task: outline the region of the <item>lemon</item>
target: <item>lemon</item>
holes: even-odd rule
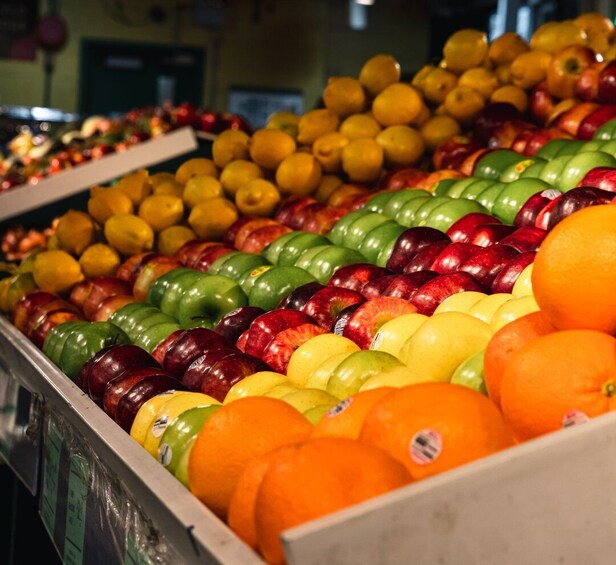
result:
[[[494,72],[482,67],[476,67],[466,71],[459,77],[458,85],[472,88],[481,94],[485,99],[489,99],[492,94],[499,86],[499,81]]]
[[[164,181],[154,187],[153,194],[158,195],[163,194],[170,195],[182,198],[184,189],[184,185],[177,182],[174,180],[169,181]]]
[[[238,209],[243,215],[265,216],[270,217],[274,212],[281,199],[280,192],[272,182],[259,178],[248,182],[241,187],[235,195],[235,202]]]
[[[267,120],[265,127],[268,128],[281,130],[296,138],[298,133],[298,127],[300,116],[289,111],[278,111],[271,115]]]
[[[88,213],[95,219],[95,221],[102,225],[111,217],[117,214],[129,214],[133,212],[133,204],[130,198],[122,191],[114,187],[110,187],[94,192],[90,197],[87,204]]]
[[[135,206],[139,205],[144,199],[152,193],[153,187],[149,179],[149,172],[145,169],[140,169],[121,178],[114,187],[121,191],[129,197]]]
[[[86,248],[79,258],[79,263],[84,276],[88,278],[100,276],[114,276],[120,264],[121,259],[117,251],[108,245],[103,243],[97,243]]]
[[[168,227],[178,224],[182,220],[184,212],[184,207],[182,199],[172,195],[164,194],[155,194],[146,198],[139,206],[138,215],[149,224],[152,229],[157,233]]]
[[[359,81],[369,96],[373,98],[389,85],[400,81],[401,72],[400,65],[394,57],[388,54],[379,54],[367,60],[362,67],[359,74]]]
[[[349,143],[349,139],[345,136],[338,132],[329,132],[316,139],[312,147],[312,153],[319,162],[324,172],[329,173],[335,173],[341,171],[342,149]]]
[[[250,158],[259,166],[269,170],[275,170],[285,157],[293,153],[296,148],[296,143],[293,137],[283,131],[274,129],[267,129],[263,128],[254,132],[248,144]]]
[[[188,208],[192,208],[198,203],[211,198],[224,196],[224,189],[221,182],[217,179],[213,177],[204,175],[194,175],[189,180],[184,187],[182,197],[184,202]]]
[[[73,285],[84,279],[80,264],[77,260],[64,250],[48,250],[40,252],[36,256],[32,273],[36,285],[42,290],[53,293],[60,294],[68,292]]]
[[[340,124],[338,116],[326,109],[315,109],[304,114],[300,119],[298,125],[298,131],[297,140],[300,144],[307,145],[312,145],[317,139],[326,134],[337,131]]]
[[[305,153],[294,153],[283,160],[276,171],[276,182],[283,194],[306,195],[313,193],[318,187],[322,174],[322,170],[318,161],[313,155]]]
[[[226,165],[222,171],[220,181],[225,191],[230,195],[235,195],[242,186],[252,180],[264,177],[264,172],[257,164],[251,161],[241,159],[235,160]]]
[[[427,122],[432,115],[431,109],[423,101],[421,107],[419,114],[408,124],[411,126],[417,128],[422,126],[426,122]]]
[[[225,167],[230,162],[237,159],[249,159],[248,143],[250,138],[244,131],[228,129],[218,134],[212,145],[212,155],[215,165],[221,169]]]
[[[386,88],[374,99],[372,107],[372,112],[376,120],[383,126],[400,125],[407,125],[419,115],[422,109],[422,99],[418,91],[413,87],[407,84],[399,83],[390,85]]]
[[[323,101],[327,109],[342,119],[352,114],[359,113],[365,109],[367,102],[366,94],[359,80],[352,77],[331,77],[328,81],[326,87],[323,92]]]
[[[55,232],[57,237],[60,248],[74,255],[79,255],[90,245],[94,242],[95,236],[95,226],[92,217],[84,212],[73,210],[69,210],[58,221]]]
[[[443,48],[444,61],[447,68],[456,73],[461,73],[468,69],[480,66],[483,62],[487,55],[488,49],[487,35],[483,31],[466,28],[458,31],[451,35],[446,42]]]
[[[339,177],[335,175],[322,175],[321,180],[313,197],[318,201],[322,203],[326,203],[329,198],[334,192],[338,188],[343,184],[343,180]]]
[[[421,126],[420,133],[428,150],[432,151],[443,142],[450,139],[455,136],[461,134],[462,130],[459,123],[451,117],[446,115],[434,115]]]
[[[213,160],[201,157],[202,158],[193,158],[186,161],[179,166],[175,174],[175,181],[183,185],[190,179],[190,177],[197,174],[211,176],[217,178],[219,173],[218,169]]]
[[[182,245],[197,238],[196,234],[192,229],[187,226],[179,225],[175,225],[166,228],[159,233],[156,243],[156,247],[159,253],[164,255],[173,256]]]
[[[458,86],[447,95],[444,104],[445,109],[448,115],[456,120],[463,125],[470,125],[484,108],[485,104],[484,98],[476,91],[470,87]]]
[[[384,152],[384,161],[387,166],[394,167],[411,166],[418,162],[423,155],[425,147],[422,137],[417,130],[408,126],[390,126],[377,135],[376,140],[383,148]]]
[[[133,255],[153,249],[154,236],[154,232],[148,223],[137,215],[131,214],[117,214],[106,221],[104,227],[104,234],[109,244],[123,255]]]
[[[517,108],[521,113],[525,113],[528,106],[528,97],[525,91],[520,87],[513,85],[504,85],[493,92],[489,100],[494,103],[502,102],[511,104]]]
[[[175,175],[171,173],[167,172],[160,172],[149,176],[149,183],[154,187],[155,187],[164,182],[175,181]]]
[[[232,202],[225,198],[214,198],[197,204],[191,211],[188,219],[188,223],[198,236],[203,239],[220,240],[223,236],[237,219],[238,215],[236,207]]]
[[[428,72],[423,80],[423,92],[426,100],[434,104],[439,104],[444,102],[446,95],[458,84],[458,77],[453,73],[445,69],[435,67]]]
[[[363,137],[376,137],[382,129],[381,125],[370,114],[353,114],[345,119],[341,124],[339,128],[339,133],[351,140]]]
[[[376,140],[368,138],[361,138],[350,142],[342,149],[342,163],[343,169],[352,181],[363,183],[375,181],[381,174],[384,158],[384,152],[382,147]]]
[[[488,51],[488,57],[495,66],[499,66],[509,64],[519,55],[529,50],[529,47],[525,40],[515,32],[506,32],[493,40],[489,46]]]

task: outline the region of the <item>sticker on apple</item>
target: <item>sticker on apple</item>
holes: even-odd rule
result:
[[[172,447],[168,444],[164,444],[160,446],[158,461],[164,466],[167,467],[170,463],[172,459]]]
[[[432,429],[423,429],[416,433],[411,440],[410,445],[410,453],[412,461],[420,465],[426,465],[435,461],[439,456],[442,450],[442,437],[440,433]]]
[[[166,415],[157,418],[153,424],[152,429],[152,434],[157,438],[161,436],[167,427],[169,419]]]
[[[200,356],[191,363],[188,368],[187,371],[193,369],[203,361],[205,357],[205,354],[204,354]]]
[[[383,341],[384,337],[383,333],[379,331],[375,335],[370,345],[370,349],[373,350],[378,349],[381,344]]]
[[[332,418],[337,416],[343,412],[352,404],[353,400],[350,396],[349,398],[343,400],[339,403],[334,406],[324,414],[329,418]]]
[[[571,427],[585,423],[589,421],[589,417],[584,413],[578,410],[569,410],[563,417],[562,423],[562,427],[565,428]]]
[[[334,326],[334,334],[342,336],[345,328],[348,322],[348,318],[342,318],[336,322]]]

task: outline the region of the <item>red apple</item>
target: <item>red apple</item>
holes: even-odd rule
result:
[[[538,214],[553,200],[560,196],[562,193],[555,189],[549,189],[533,195],[525,202],[516,215],[514,222],[514,226],[519,227],[535,227]]]
[[[166,273],[182,266],[178,260],[169,256],[162,255],[151,259],[140,271],[133,285],[132,292],[137,301],[147,301],[149,289],[152,283],[161,276]],[[116,294],[130,294],[127,292],[116,292]]]
[[[249,330],[248,339],[246,345],[246,353],[259,357],[267,345],[280,331],[306,323],[316,323],[313,319],[305,313],[297,310],[287,309],[277,309],[258,316],[251,324]]]
[[[406,300],[410,300],[417,290],[424,284],[439,275],[437,272],[430,270],[415,271],[417,272],[398,274],[380,296],[388,296],[402,298]]]
[[[404,168],[392,169],[385,174],[380,180],[377,187],[382,190],[398,190],[415,187],[417,182],[426,178],[428,174],[427,172],[421,169],[413,167],[406,167]]]
[[[239,248],[241,251],[249,253],[261,253],[265,247],[286,233],[293,231],[289,227],[282,224],[275,224],[262,227],[252,231]]]
[[[322,235],[328,233],[333,228],[337,221],[347,213],[346,209],[329,206],[328,206],[312,214],[304,221],[303,230],[309,233],[313,233]],[[367,196],[372,196],[372,194]]]
[[[480,249],[478,246],[465,242],[452,242],[442,250],[440,254],[436,258],[430,268],[433,271],[439,274],[444,274],[456,271],[461,263]]]
[[[572,137],[569,134],[557,127],[550,127],[548,128],[538,129],[534,131],[527,143],[525,149],[524,154],[528,156],[533,156],[549,141],[553,139],[568,139]]]
[[[93,283],[89,277],[78,282],[72,286],[68,298],[69,302],[75,306],[80,310],[83,310],[83,305],[91,292]],[[129,289],[128,293],[132,294],[132,288],[129,284]]]
[[[203,109],[198,113],[197,120],[197,129],[200,131],[216,134],[222,131],[223,123],[222,118],[220,113],[216,111]]]
[[[310,197],[294,196],[290,196],[282,201],[279,206],[274,217],[275,220],[285,225],[290,226],[293,220],[293,218],[297,216],[302,208],[312,204],[317,203],[316,199]]]
[[[548,231],[565,218],[577,211],[585,207],[610,203],[614,198],[614,193],[593,187],[577,187],[566,192],[546,207],[547,223],[546,228]],[[537,219],[538,223],[545,220],[540,214]]]
[[[459,292],[468,291],[484,292],[486,290],[470,273],[460,272],[450,273],[439,275],[426,283],[418,289],[411,301],[420,313],[427,315],[431,315],[441,302],[451,295]]]
[[[381,267],[368,263],[356,263],[338,268],[328,282],[328,286],[332,286],[341,287],[356,291],[361,292],[365,284],[375,279],[392,273],[389,269]]]
[[[36,325],[32,330],[29,337],[34,345],[41,349],[50,330],[56,326],[70,321],[83,320],[83,317],[76,311],[64,309],[59,309],[46,314],[40,324]]]
[[[434,228],[423,226],[409,228],[398,237],[395,244],[387,264],[387,269],[395,273],[401,273],[412,258],[422,249],[435,242],[442,241],[449,243],[451,242],[449,236]]]
[[[479,226],[486,224],[501,223],[496,217],[480,212],[475,212],[467,214],[452,224],[447,231],[447,236],[454,242],[467,243],[470,239],[471,235],[475,229]]]
[[[537,128],[532,129],[528,129],[524,130],[517,135],[514,139],[511,145],[511,149],[522,155],[530,156],[530,153],[527,153],[527,148],[529,141],[536,135]]]
[[[277,226],[281,224],[278,221],[270,218],[261,217],[257,217],[245,223],[237,230],[234,242],[233,243],[233,247],[240,250],[242,249],[245,241],[252,232],[260,228],[267,226]]]
[[[117,277],[100,276],[91,279],[91,284],[90,291],[82,306],[82,309],[86,319],[90,319],[106,298],[118,295],[130,295],[132,290],[131,284]],[[145,300],[144,296],[141,300]],[[148,266],[148,271],[151,269]]]
[[[471,233],[469,239],[469,243],[485,247],[491,246],[516,230],[515,226],[512,226],[494,222],[495,223],[484,224],[477,226]]]
[[[251,306],[243,306],[231,311],[223,316],[217,325],[214,331],[222,336],[231,344],[235,344],[242,333],[248,329],[253,320],[265,312],[262,308]]]
[[[607,191],[616,193],[616,168],[612,167],[595,167],[586,173],[586,174],[579,183],[578,186],[586,186],[595,187]]]
[[[393,318],[404,314],[417,312],[417,308],[408,301],[401,298],[389,297],[379,297],[365,302],[358,307],[351,315],[342,332],[343,336],[348,338],[355,342],[362,349],[369,349],[371,343],[376,333],[382,325]]]
[[[470,137],[463,135],[457,135],[448,140],[441,143],[435,148],[431,159],[432,165],[435,170],[446,169],[458,169],[464,160],[471,154],[479,149],[481,145]],[[418,183],[416,180],[413,186]],[[417,180],[424,180],[423,178]]]
[[[549,92],[554,96],[561,99],[567,99],[575,97],[577,83],[583,70],[597,60],[595,52],[591,48],[578,44],[574,44],[565,47],[554,54],[552,59],[547,69],[547,75],[546,79]]]
[[[493,281],[490,287],[490,292],[494,294],[497,293],[511,293],[514,285],[521,272],[531,263],[533,262],[536,254],[534,251],[527,251],[519,254],[511,259],[500,271]]]
[[[245,349],[249,334],[249,330],[245,330],[240,336],[236,342],[236,346],[240,351],[245,352]]]
[[[608,121],[616,118],[616,104],[611,104],[609,105],[600,106],[592,112],[585,116],[580,125],[577,134],[578,139],[587,140],[591,140],[598,128]]]
[[[39,306],[60,299],[58,295],[48,292],[40,290],[34,290],[21,297],[16,303],[12,313],[12,323],[23,333],[25,330],[28,318],[34,309]]]
[[[479,143],[480,147],[484,147],[488,145],[488,141],[493,135],[495,130],[503,123],[512,120],[523,120],[523,115],[516,107],[511,104],[503,102],[488,103],[477,118],[474,124],[473,138]]]
[[[286,374],[287,368],[291,357],[295,350],[313,337],[328,332],[329,328],[320,327],[310,323],[301,325],[281,331],[272,339],[264,350],[262,356],[262,360],[270,366],[275,371],[282,374]]]
[[[153,350],[151,354],[154,359],[162,366],[163,361],[166,354],[168,350],[179,338],[186,330],[178,329],[173,332],[159,343]]]
[[[214,363],[230,355],[233,355],[238,352],[238,348],[231,346],[207,349],[188,366],[181,377],[181,382],[191,391],[200,391],[202,381],[207,374]]]
[[[535,125],[523,120],[517,119],[505,121],[493,129],[487,141],[487,146],[492,149],[506,149],[511,148],[517,137],[521,134],[536,129]]]
[[[174,255],[178,262],[185,267],[189,268],[193,268],[200,254],[206,249],[212,246],[220,246],[220,242],[215,242],[199,239],[195,239],[187,242],[178,249]]]
[[[304,305],[301,310],[315,320],[318,325],[329,330],[339,313],[344,309],[353,304],[365,302],[364,296],[356,291],[341,287],[333,286],[328,286],[316,292]],[[263,359],[269,363],[267,359]]]
[[[451,242],[447,240],[441,240],[433,243],[419,250],[403,269],[403,273],[411,273],[423,270],[429,270],[438,256]]]
[[[599,72],[599,81],[597,93],[597,101],[602,104],[613,104],[616,99],[616,60],[612,60]]]
[[[531,251],[537,251],[541,243],[547,234],[546,231],[535,227],[528,226],[526,227],[520,227],[510,234],[501,239],[497,246],[506,245],[514,248],[520,253]]]
[[[132,288],[137,277],[142,269],[153,259],[162,255],[154,252],[145,252],[129,258],[123,263],[119,267],[116,273],[116,276],[121,279],[129,282]],[[133,257],[135,258],[133,262]]]
[[[91,322],[107,321],[112,314],[117,310],[128,304],[136,301],[134,295],[114,295],[106,298],[101,302],[90,318]]]
[[[594,61],[584,69],[581,71],[576,87],[576,95],[575,97],[585,101],[594,101],[597,99],[600,73],[607,64],[607,61]]]
[[[239,218],[232,224],[223,237],[222,243],[227,246],[234,247],[235,238],[239,229],[244,225],[252,220],[256,219],[256,216],[248,215]]]
[[[358,303],[348,307],[341,311],[329,330],[336,335],[343,335],[344,329],[348,323],[350,319],[353,314],[363,303]]]
[[[201,356],[205,350],[215,348],[226,347],[230,346],[226,339],[220,334],[206,328],[193,328],[185,331],[178,338],[167,350],[162,363],[164,369],[174,376],[181,377],[194,360]]]
[[[316,281],[305,284],[298,287],[280,301],[276,309],[286,309],[301,310],[305,304],[315,293],[324,288],[326,286]]]
[[[494,150],[484,147],[473,152],[466,157],[459,166],[457,170],[459,170],[461,174],[468,177],[473,175],[476,166],[478,161],[484,156],[488,153]]]
[[[323,211],[329,207],[325,204],[320,202],[313,202],[301,207],[292,218],[291,217],[285,225],[295,230],[307,231],[305,227],[308,224],[312,223],[316,218],[316,214]]]
[[[559,115],[554,125],[574,137],[579,136],[578,134],[581,123],[592,113],[599,108],[599,105],[593,102],[585,101],[587,102],[579,102]]]
[[[26,320],[24,331],[25,335],[30,339],[34,330],[42,324],[50,313],[57,311],[62,311],[71,312],[78,315],[81,319],[81,314],[78,309],[67,301],[61,298],[57,298],[57,299],[42,303],[34,307]]]
[[[213,245],[215,246],[210,246],[203,250],[196,259],[192,268],[202,272],[207,273],[214,261],[220,257],[236,251],[234,248],[224,245]]]
[[[556,104],[556,100],[549,91],[547,84],[547,81],[542,81],[532,89],[529,95],[529,111],[534,120],[541,125],[545,125]]]
[[[498,245],[494,245],[484,248],[466,260],[459,266],[458,273],[465,272],[473,276],[478,283],[485,289],[488,289],[497,275],[508,262],[520,253],[518,250],[513,247],[499,243]]]

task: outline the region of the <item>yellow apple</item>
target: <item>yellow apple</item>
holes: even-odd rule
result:
[[[533,263],[528,264],[518,276],[513,286],[512,291],[512,295],[515,297],[533,295],[532,283],[532,279]]]
[[[401,358],[408,367],[425,381],[449,382],[458,365],[471,355],[485,348],[493,333],[491,327],[485,322],[466,313],[454,312],[445,312],[440,314],[435,314],[421,326],[405,344],[401,351]]]
[[[327,384],[331,375],[339,364],[351,354],[351,352],[342,352],[334,355],[328,358],[320,365],[310,373],[305,385],[308,388],[317,388],[323,390],[327,390]]]
[[[262,394],[262,396],[279,399],[285,395],[299,390],[299,387],[296,386],[289,383],[282,384],[276,385],[267,391]]]
[[[489,295],[485,293],[476,291],[465,291],[463,292],[455,293],[443,300],[437,307],[434,312],[436,314],[446,312],[467,312],[475,304],[482,299]]]
[[[429,317],[419,313],[409,313],[393,318],[381,326],[375,335],[370,346],[371,350],[387,352],[397,357],[399,356],[400,349],[404,343]]]
[[[130,436],[138,443],[143,446],[147,433],[153,422],[160,407],[171,398],[179,395],[188,394],[186,391],[165,391],[147,400],[138,410],[133,421],[130,431]]]
[[[514,298],[501,306],[495,313],[491,320],[490,325],[495,332],[508,323],[530,313],[535,312],[540,310],[539,306],[532,295],[527,295]]]
[[[287,376],[290,382],[298,386],[305,386],[308,378],[312,371],[324,362],[327,358],[340,353],[359,351],[359,346],[349,339],[339,335],[331,333],[327,333],[313,337],[296,349],[291,356],[287,369]]]
[[[320,405],[309,409],[303,413],[306,418],[314,425],[332,408],[328,405]]]
[[[467,311],[468,314],[481,320],[489,324],[494,314],[498,308],[506,302],[512,299],[512,295],[508,293],[496,293],[494,294],[488,295],[480,300]]]
[[[288,383],[287,377],[283,374],[271,371],[260,371],[244,378],[239,381],[229,389],[222,404],[226,404],[239,398],[250,396],[260,396],[274,387],[280,384]]]
[[[314,388],[302,388],[284,395],[280,399],[289,404],[301,412],[304,413],[312,408],[323,405],[328,405],[330,408],[336,405],[340,400],[326,391]]]
[[[423,380],[420,375],[416,373],[406,366],[397,366],[382,372],[366,380],[360,388],[359,391],[370,390],[375,388],[388,387],[394,387],[399,388],[420,382]]]

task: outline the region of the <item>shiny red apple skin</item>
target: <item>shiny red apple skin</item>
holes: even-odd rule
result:
[[[448,169],[453,170],[457,169],[468,156],[480,148],[482,146],[471,137],[464,135],[457,135],[448,140],[441,143],[436,147],[432,155],[431,161],[435,170]]]
[[[583,140],[591,140],[598,128],[608,121],[616,118],[616,104],[612,103],[613,104],[599,106],[596,110],[584,117],[579,127],[577,138]]]
[[[333,228],[337,221],[343,217],[347,213],[347,209],[330,206],[329,205],[306,218],[303,224],[303,231],[321,235],[327,234]]]
[[[48,315],[55,311],[60,311],[73,312],[81,317],[81,312],[73,305],[67,301],[61,298],[57,298],[57,299],[37,305],[32,310],[26,319],[24,331],[25,335],[30,339],[35,329],[43,323]]]
[[[491,223],[478,226],[470,233],[469,243],[485,247],[493,245],[508,235],[514,232],[517,228],[513,226],[497,223]]]
[[[523,120],[523,114],[515,107],[508,103],[498,102],[496,103],[488,103],[477,118],[473,126],[473,137],[480,147],[487,147],[490,139],[498,127],[505,122],[512,120]]]
[[[103,400],[105,388],[109,382],[126,370],[131,368],[148,367],[161,370],[160,364],[142,348],[131,344],[117,344],[105,348],[96,353],[84,366],[82,376],[84,389],[93,401],[100,405]]]
[[[227,313],[219,322],[214,331],[222,336],[231,344],[235,344],[241,334],[249,328],[251,323],[259,316],[266,312],[261,308],[253,306],[244,306]]]
[[[334,274],[327,283],[328,286],[333,286],[345,288],[355,291],[360,292],[365,284],[375,279],[392,273],[389,269],[368,263],[357,263],[342,267],[336,270]]]
[[[149,251],[133,255],[129,257],[122,263],[120,265],[116,271],[115,276],[123,280],[128,281],[131,285],[131,289],[134,281],[133,276],[133,271],[145,260],[156,255],[154,252]]]
[[[41,323],[36,326],[32,331],[29,337],[33,344],[41,350],[49,331],[58,325],[71,321],[84,320],[81,314],[72,310],[60,309],[47,313]]]
[[[207,273],[215,260],[236,250],[229,246],[222,245],[218,246],[211,246],[203,250],[195,261],[193,268],[201,272]]]
[[[79,309],[83,310],[83,305],[87,299],[91,291],[93,283],[92,279],[83,279],[72,286],[68,297],[68,301]],[[132,294],[132,286],[129,285],[129,294]]]
[[[174,257],[182,266],[189,268],[193,268],[200,254],[208,248],[214,246],[222,246],[221,242],[213,242],[201,239],[195,239],[187,242],[178,249],[174,255]]]
[[[342,335],[353,341],[362,349],[369,349],[373,339],[379,328],[385,323],[395,317],[405,314],[417,312],[417,308],[408,301],[401,298],[389,297],[385,296],[369,300],[360,305],[350,316],[342,331]]]
[[[547,234],[545,231],[531,226],[518,228],[512,233],[501,240],[497,245],[507,245],[516,249],[520,254],[528,251],[537,251],[541,244]]]
[[[417,271],[410,273],[403,273],[398,275],[390,284],[381,295],[405,299],[410,300],[421,286],[439,275],[434,270],[425,270]]]
[[[353,304],[362,303],[366,300],[361,293],[350,289],[334,286],[328,286],[316,292],[304,305],[300,310],[307,314],[320,326],[328,330],[340,312]]]
[[[121,396],[117,404],[115,418],[116,422],[129,434],[133,423],[133,422],[140,408],[151,398],[163,393],[169,393],[173,391],[184,391],[188,389],[177,379],[169,374],[157,373],[143,379],[134,384],[126,393]]]
[[[547,127],[549,128],[538,129],[533,131],[531,136],[527,141],[524,153],[527,156],[533,156],[549,141],[553,139],[568,139],[572,137],[569,134],[557,127]]]
[[[257,218],[256,216],[251,215],[247,215],[239,218],[232,224],[223,237],[222,245],[223,244],[230,247],[235,247],[235,239],[238,231],[246,224]]]
[[[432,315],[441,302],[450,296],[459,292],[470,291],[485,292],[485,288],[469,273],[458,271],[458,272],[439,275],[426,283],[418,289],[411,300],[411,303],[416,307],[418,312],[427,315]]]
[[[185,331],[170,345],[163,359],[162,365],[164,369],[174,376],[180,378],[195,359],[202,355],[207,350],[230,346],[230,344],[222,335],[206,328],[193,328]]]
[[[293,218],[297,216],[304,207],[317,203],[316,199],[310,197],[294,196],[290,196],[283,200],[280,204],[274,216],[275,220],[292,228]]]
[[[599,188],[605,191],[616,193],[616,168],[612,167],[595,167],[586,174],[578,184],[581,188],[583,186]]]
[[[151,354],[154,359],[162,366],[163,361],[166,354],[171,345],[177,341],[182,334],[188,330],[178,329],[173,332],[159,343],[154,349]]]
[[[236,347],[232,346],[211,349],[207,349],[189,365],[184,373],[181,377],[181,382],[185,385],[188,390],[196,392],[200,391],[202,382],[205,377],[214,363],[230,355],[233,355],[239,351]]]
[[[362,286],[361,293],[367,300],[370,300],[382,296],[389,286],[401,273],[393,273],[388,275],[384,275],[371,280]]]
[[[60,297],[56,294],[40,290],[34,290],[21,297],[16,303],[12,313],[12,322],[21,332],[25,332],[27,321],[28,318],[35,308],[39,306],[59,299]]]
[[[559,197],[562,193],[555,189],[550,189],[533,195],[525,202],[516,215],[514,219],[514,226],[518,228],[525,227],[536,227],[536,222],[538,214],[553,200]]]
[[[282,224],[264,226],[255,230],[250,233],[240,248],[241,251],[251,253],[260,253],[271,243],[283,235],[292,231],[291,228]]]
[[[305,313],[297,310],[289,309],[277,309],[258,316],[252,323],[251,322],[245,352],[256,357],[260,358],[264,349],[277,333],[285,329],[306,323],[316,323],[313,319]]]
[[[281,300],[276,309],[286,309],[301,310],[307,301],[317,292],[326,287],[317,281],[313,281],[300,286],[295,289],[289,294]]]
[[[515,137],[511,145],[511,149],[522,155],[529,156],[533,155],[533,153],[527,153],[527,147],[529,142],[535,135],[537,128],[533,129],[528,129],[521,132]]]
[[[529,94],[529,113],[536,122],[541,125],[545,125],[556,104],[556,100],[549,91],[547,84],[547,81],[543,81],[534,87]]]
[[[82,309],[86,319],[90,320],[103,301],[111,296],[122,295],[131,295],[133,288],[128,282],[116,277],[95,277],[91,279],[90,291],[83,304]]]
[[[442,250],[440,254],[435,259],[430,268],[433,271],[439,274],[444,274],[456,271],[461,263],[479,250],[478,246],[465,242],[452,242]]]
[[[458,268],[458,272],[466,272],[474,277],[479,284],[486,290],[490,287],[494,279],[505,265],[512,259],[517,256],[520,252],[513,247],[501,243],[484,248],[462,263]]]
[[[580,138],[579,129],[584,120],[600,106],[594,102],[586,101],[584,102],[579,102],[559,115],[554,125],[574,137]]]
[[[283,224],[295,230],[307,231],[305,225],[312,222],[316,218],[316,214],[324,211],[327,207],[326,203],[316,202],[316,201],[300,207],[296,214],[288,220],[288,223]]]
[[[411,273],[423,270],[430,270],[434,262],[441,252],[450,244],[450,240],[442,240],[433,243],[419,250],[403,269],[403,273]]]
[[[493,281],[490,287],[491,294],[500,293],[511,293],[514,285],[517,279],[521,273],[527,266],[533,262],[536,255],[535,251],[527,251],[519,254],[509,261],[500,271]]]
[[[468,243],[472,234],[476,227],[486,224],[501,223],[497,218],[491,215],[479,212],[472,212],[474,213],[467,214],[452,224],[446,233],[452,242],[457,243]]]
[[[279,332],[263,351],[262,360],[276,372],[286,374],[288,365],[291,357],[295,350],[310,339],[314,337],[328,332],[329,327],[326,328],[312,324],[302,324]]]
[[[495,127],[488,139],[487,146],[491,149],[507,149],[512,148],[514,142],[521,134],[535,130],[536,126],[524,120],[516,119],[508,120]]]
[[[599,81],[597,93],[597,101],[602,104],[613,104],[616,99],[616,60],[612,60],[599,72]]]
[[[350,319],[353,314],[363,303],[358,303],[348,307],[341,311],[329,330],[336,335],[343,335],[344,329],[348,323]]]
[[[598,95],[599,77],[600,73],[607,64],[607,61],[594,61],[581,72],[576,85],[576,98],[585,101],[596,101]]]
[[[609,204],[614,198],[614,193],[593,187],[575,187],[565,193],[560,197],[554,201],[553,207],[551,207],[546,229],[549,231],[555,227],[558,223],[578,210],[590,206],[605,204]]]
[[[403,232],[397,239],[389,259],[386,266],[387,269],[394,273],[401,273],[412,258],[422,249],[435,242],[451,242],[450,237],[439,230],[429,227],[424,226],[420,227],[412,227]]]
[[[150,262],[155,261],[159,261],[162,257],[168,257],[158,253],[152,252],[150,253],[144,254],[142,258],[134,264],[134,266],[130,273],[130,277],[127,281],[131,284],[131,288],[133,287],[138,277],[141,272]]]
[[[381,190],[398,190],[415,187],[418,182],[426,178],[428,173],[420,169],[413,167],[405,167],[403,168],[393,169],[389,171],[379,180],[378,187]]]

